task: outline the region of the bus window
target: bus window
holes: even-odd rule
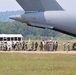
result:
[[[11,41],[15,40],[13,39],[15,38],[11,37]]]
[[[3,39],[4,38],[0,37],[0,41],[3,41]]]
[[[18,37],[18,41],[21,41],[21,39],[22,38]]]
[[[6,37],[4,37],[4,41],[7,41]]]
[[[15,37],[15,41],[17,41],[17,37]]]
[[[7,41],[10,41],[10,37],[9,38],[8,36]]]

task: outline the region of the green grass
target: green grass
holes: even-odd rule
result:
[[[62,54],[20,54],[14,53],[16,54],[10,53],[11,54],[7,53],[0,53],[0,75],[76,75],[76,55]]]

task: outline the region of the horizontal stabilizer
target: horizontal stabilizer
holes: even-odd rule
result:
[[[63,9],[58,3],[56,0],[16,0],[25,11],[43,11],[56,10],[63,10]]]

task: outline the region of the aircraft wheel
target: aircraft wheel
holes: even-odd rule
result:
[[[73,50],[76,50],[76,43],[74,43],[72,47]]]

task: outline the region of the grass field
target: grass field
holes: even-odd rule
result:
[[[76,75],[76,55],[62,54],[21,54],[17,53],[19,54],[15,53],[0,53],[0,75]]]

